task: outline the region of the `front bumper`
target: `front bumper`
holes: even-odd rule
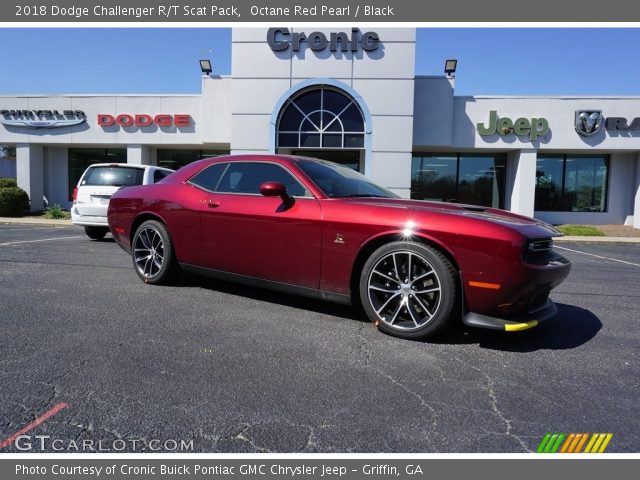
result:
[[[555,316],[557,312],[557,306],[548,298],[543,305],[535,309],[530,310],[527,312],[505,318],[494,317],[473,312],[467,312],[463,317],[463,323],[469,326],[504,331],[520,331],[529,329],[534,327],[541,323],[545,322]]]
[[[569,261],[557,253],[551,251],[537,258],[517,259],[511,262],[496,258],[494,266],[479,274],[478,273],[461,271],[462,292],[465,311],[493,318],[512,320],[521,323],[537,320],[541,316],[552,316],[552,308],[548,302],[549,293],[564,281],[570,273],[571,265]]]

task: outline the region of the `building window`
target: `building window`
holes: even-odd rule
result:
[[[5,145],[0,145],[0,178],[7,177],[12,178],[16,178],[16,148]]]
[[[0,145],[0,160],[10,160],[15,161],[16,159],[16,148],[5,145]]]
[[[72,200],[72,191],[77,185],[84,171],[91,165],[98,163],[127,163],[127,157],[126,149],[112,149],[90,148],[69,148],[68,153],[69,185],[69,200]]]
[[[411,198],[425,200],[461,203],[498,208],[504,208],[504,200],[506,157],[502,155],[450,154],[442,155],[434,154],[430,155],[414,156],[412,162]]]
[[[280,113],[277,128],[277,147],[281,148],[336,149],[364,149],[365,126],[363,114],[355,101],[349,96],[339,90],[323,87],[304,91],[287,101]]]
[[[540,211],[597,212],[605,212],[607,207],[607,191],[609,167],[609,157],[603,156],[548,155],[537,158],[536,179],[535,210]]]
[[[229,154],[229,150],[205,150],[183,149],[157,149],[157,165],[161,167],[168,168],[176,170],[192,162],[206,158],[216,157]]]

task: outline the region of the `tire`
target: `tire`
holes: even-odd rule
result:
[[[94,240],[102,240],[106,235],[109,231],[109,228],[105,227],[100,227],[84,226],[85,232],[88,237]]]
[[[171,238],[165,225],[158,221],[150,220],[142,223],[136,231],[133,238],[131,255],[134,268],[139,277],[146,283],[157,285],[171,283],[175,278],[179,269]]]
[[[399,241],[384,245],[373,252],[364,265],[360,276],[359,291],[362,306],[369,319],[384,333],[407,339],[423,339],[433,336],[447,327],[451,320],[458,293],[457,271],[448,259],[435,249],[417,242]],[[407,275],[410,267],[411,273]]]

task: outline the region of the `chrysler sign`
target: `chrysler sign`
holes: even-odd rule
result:
[[[372,31],[366,32],[361,34],[359,28],[352,28],[350,37],[347,32],[331,32],[328,37],[324,33],[316,31],[306,34],[303,32],[292,32],[287,28],[269,28],[267,34],[267,42],[272,51],[284,51],[290,48],[292,51],[297,52],[305,48],[301,45],[306,44],[312,51],[320,51],[324,50],[328,47],[331,52],[336,52],[339,50],[343,52],[351,51],[356,52],[361,48],[365,51],[372,51],[377,49],[380,43],[380,39],[377,33]]]
[[[86,116],[84,112],[80,110],[64,110],[61,112],[57,110],[30,110],[6,109],[0,111],[0,123],[9,126],[40,128],[55,128],[80,124],[86,121]]]

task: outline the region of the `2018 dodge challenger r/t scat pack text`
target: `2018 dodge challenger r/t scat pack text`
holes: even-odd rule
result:
[[[557,310],[547,295],[568,276],[571,264],[552,249],[552,238],[561,234],[548,224],[505,211],[474,206],[403,199],[351,169],[327,161],[278,155],[243,155],[201,160],[188,165],[156,184],[123,188],[112,197],[108,212],[109,227],[117,243],[131,254],[135,271],[148,284],[168,283],[180,269],[224,279],[347,303],[361,304],[368,317],[381,331],[404,338],[423,338],[433,335],[456,318],[471,326],[511,331],[527,329],[554,316]]]

